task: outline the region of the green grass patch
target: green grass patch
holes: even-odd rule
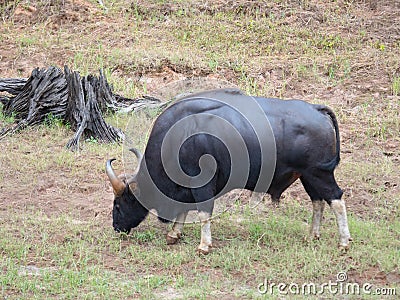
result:
[[[108,297],[113,299],[133,296],[154,297],[168,288],[182,290],[184,295],[201,298],[215,291],[234,291],[238,294],[256,293],[258,284],[268,277],[275,282],[301,283],[308,282],[322,283],[341,271],[349,272],[355,270],[361,273],[372,265],[385,272],[393,271],[400,263],[399,222],[377,221],[366,221],[350,215],[349,223],[354,241],[349,252],[343,255],[337,250],[338,236],[332,212],[328,211],[322,229],[322,239],[318,241],[307,241],[308,224],[299,219],[287,214],[283,210],[271,211],[264,215],[249,211],[244,216],[245,223],[228,222],[224,217],[216,219],[212,227],[214,239],[220,243],[223,235],[233,236],[205,258],[195,254],[200,226],[196,224],[186,226],[184,240],[175,246],[166,246],[162,227],[154,223],[153,217],[147,220],[125,239],[120,238],[109,228],[104,228],[94,221],[77,222],[70,213],[50,218],[41,213],[28,209],[16,216],[2,216],[2,220],[9,225],[0,227],[0,250],[2,254],[0,279],[3,296],[15,293],[21,296],[80,297],[84,291],[89,298]],[[112,268],[107,260],[112,256],[116,269]],[[297,207],[298,215],[306,214],[303,208]],[[238,217],[237,212],[230,214],[231,221]]]

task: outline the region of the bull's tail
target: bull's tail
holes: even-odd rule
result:
[[[329,162],[322,165],[321,168],[328,170],[333,171],[340,161],[340,137],[338,124],[337,119],[335,114],[329,107],[322,105],[317,105],[317,110],[320,112],[325,114],[329,116],[332,122],[335,131],[336,143],[336,155],[334,159]]]

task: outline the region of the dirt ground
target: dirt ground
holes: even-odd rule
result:
[[[360,123],[357,119],[357,115],[366,99],[371,99],[371,106],[366,108],[374,111],[383,108],[373,100],[395,96],[391,95],[390,86],[394,74],[400,75],[400,63],[396,66],[379,66],[380,62],[374,61],[379,65],[372,65],[373,60],[367,61],[360,58],[360,64],[353,66],[354,75],[351,79],[331,87],[313,85],[313,83],[296,82],[295,78],[286,78],[288,86],[284,98],[301,98],[307,100],[324,99],[333,107],[340,108],[343,114],[339,117],[342,143],[342,166],[351,163],[350,167],[362,164],[365,159],[389,159],[396,168],[385,176],[375,175],[373,171],[361,180],[366,184],[358,186],[359,178],[351,178],[359,173],[353,172],[348,178],[344,174],[349,168],[338,169],[339,178],[343,178],[339,183],[344,189],[349,212],[367,218],[374,218],[378,216],[370,211],[376,209],[376,204],[372,200],[382,192],[387,199],[387,211],[394,211],[399,208],[390,206],[400,196],[400,136],[391,135],[384,139],[372,139],[364,134],[365,123]],[[30,208],[38,209],[50,217],[66,211],[72,211],[77,221],[84,219],[95,219],[103,223],[111,223],[112,191],[102,170],[96,167],[90,172],[83,174],[76,174],[72,171],[77,167],[90,168],[90,165],[98,166],[105,159],[104,155],[86,152],[81,154],[77,160],[49,172],[39,174],[33,182],[23,173],[29,173],[29,165],[25,169],[7,168],[8,162],[4,161],[0,163],[4,177],[0,185],[0,209],[6,211],[11,207],[15,210]],[[55,6],[48,8],[49,17],[45,18],[35,5],[17,7],[13,15],[14,23],[13,30],[22,31],[40,22],[46,22],[50,31],[57,32],[61,27],[65,30],[74,30],[81,35],[86,24],[118,22],[101,13],[100,8],[91,2],[81,0],[66,1],[60,14]],[[51,51],[43,52],[32,50],[29,56],[20,56],[17,43],[5,43],[0,41],[0,78],[28,77],[34,67],[46,67],[52,64],[63,66],[73,54],[72,50],[56,44]],[[363,20],[370,32],[388,42],[397,41],[400,45],[400,7],[393,1],[364,1],[366,8],[363,16],[357,16],[357,20]],[[148,82],[148,92],[156,91],[160,85],[192,76],[197,77],[222,78],[235,83],[239,77],[232,70],[226,69],[216,73],[206,70],[178,66],[166,61],[161,68],[137,70],[137,76]],[[356,281],[362,282],[371,279],[383,284],[400,281],[400,274],[396,272],[385,274],[377,269],[372,268],[361,275],[356,272],[347,274]],[[21,156],[34,157],[40,150],[38,144],[23,148],[24,135],[0,140],[0,148],[21,151]],[[303,203],[307,196],[299,184],[295,184],[284,196]],[[275,81],[278,86],[282,79],[282,65],[273,70],[262,70],[265,81]],[[49,153],[56,152],[67,143],[70,133],[66,132],[47,149]],[[123,66],[117,66],[113,71],[122,74],[126,72]],[[369,182],[375,183],[376,190],[365,190]],[[318,11],[310,12],[310,21],[318,17]],[[109,267],[119,269],[114,260],[110,258]],[[165,4],[163,9],[170,10],[176,9],[173,5]],[[129,43],[129,36],[117,43]],[[265,209],[270,209],[269,198]],[[98,30],[111,31],[111,27]],[[27,143],[31,143],[31,139],[27,137]],[[295,23],[298,16],[293,15]],[[110,45],[116,42],[110,39]],[[400,110],[399,106],[393,108]]]

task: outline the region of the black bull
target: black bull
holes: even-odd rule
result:
[[[155,121],[143,156],[135,149],[131,149],[139,159],[137,170],[133,174],[116,176],[111,166],[112,159],[107,161],[106,172],[112,184],[115,196],[113,210],[113,226],[116,231],[128,232],[139,224],[147,215],[150,209],[156,209],[160,221],[174,221],[172,229],[167,235],[167,243],[175,243],[179,239],[188,211],[198,209],[201,226],[201,240],[198,250],[207,254],[212,246],[210,226],[210,220],[214,205],[214,199],[235,188],[242,188],[257,192],[268,192],[274,201],[278,201],[282,193],[296,180],[300,179],[313,204],[313,212],[311,232],[312,237],[319,238],[319,230],[325,202],[329,204],[336,216],[339,232],[341,248],[347,249],[351,238],[348,228],[345,202],[341,200],[342,192],[334,179],[334,170],[340,160],[340,145],[338,124],[334,114],[327,106],[310,104],[299,100],[282,100],[246,96],[237,90],[226,89],[205,92],[189,96],[178,101],[166,109]]]

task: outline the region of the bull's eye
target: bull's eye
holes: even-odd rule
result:
[[[114,207],[118,214],[119,213],[120,215],[120,205],[118,204],[117,203]]]

